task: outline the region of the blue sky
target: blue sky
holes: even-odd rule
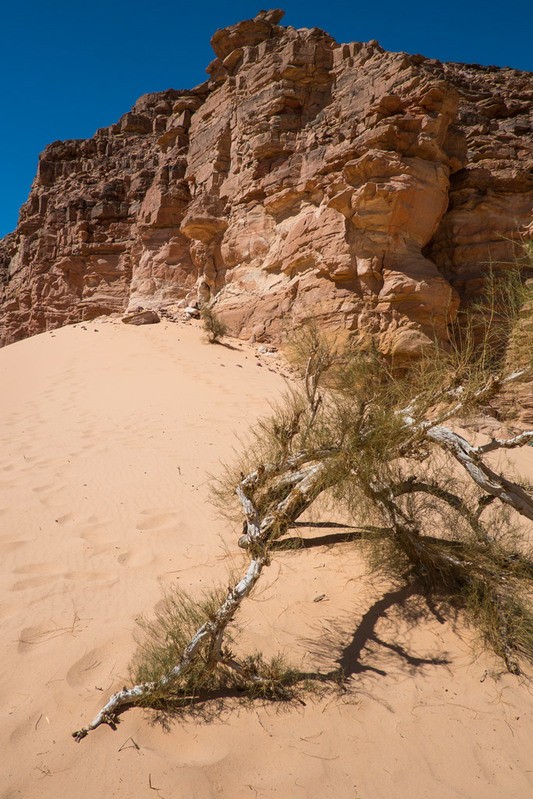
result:
[[[98,128],[115,122],[143,93],[170,88],[189,88],[205,80],[205,68],[213,56],[208,40],[216,29],[256,15],[266,0],[239,0],[229,3],[187,0],[94,0],[84,3],[74,0],[22,0],[3,4],[0,22],[0,237],[16,226],[19,207],[27,197],[36,168],[39,153],[50,141],[91,136]],[[322,27],[339,41],[365,41],[376,38],[387,50],[421,53],[442,60],[491,64],[533,70],[533,0],[509,0],[497,3],[492,0],[451,0],[442,3],[380,0],[341,2],[334,0],[286,0],[279,5],[287,12],[282,24],[298,27]]]

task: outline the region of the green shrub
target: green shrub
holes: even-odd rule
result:
[[[207,335],[209,343],[217,343],[221,338],[225,336],[227,332],[227,328],[213,309],[212,305],[205,305],[201,311],[201,316],[203,323],[203,327]]]

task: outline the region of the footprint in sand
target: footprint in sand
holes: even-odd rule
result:
[[[102,442],[102,437],[98,427],[89,426],[82,429],[80,436],[80,448],[78,452],[74,453],[74,458],[81,454],[85,454],[89,453],[93,455],[102,454],[108,450],[108,445]]]
[[[30,574],[53,575],[57,566],[57,563],[50,563],[45,562],[41,563],[26,564],[13,570],[15,574]]]
[[[13,591],[18,591],[28,589],[36,588],[47,585],[57,580],[60,575],[41,575],[43,576],[38,576],[19,581],[14,584],[11,589]]]
[[[107,539],[100,542],[92,542],[88,541],[86,545],[87,551],[86,553],[88,558],[103,556],[116,556],[120,549],[118,540],[107,541]]]
[[[70,512],[58,516],[55,520],[58,524],[62,526],[67,524],[71,521],[75,521],[74,513]]]
[[[136,524],[136,529],[145,531],[159,530],[164,528],[169,529],[176,525],[179,516],[176,512],[168,511],[146,510],[141,512],[141,517],[144,517]]]
[[[0,542],[0,554],[7,554],[14,551],[30,541],[30,539],[22,539],[24,540],[6,541]]]
[[[108,587],[118,582],[118,578],[107,572],[95,572],[83,571],[72,571],[68,572],[63,575],[64,579],[73,581],[100,582],[103,586]]]
[[[18,638],[17,651],[21,653],[32,651],[38,646],[45,643],[50,640],[68,634],[72,634],[76,631],[74,622],[69,626],[67,625],[63,627],[50,620],[35,625],[27,626],[21,630]]]
[[[121,553],[118,557],[117,560],[120,565],[129,567],[130,568],[138,568],[152,565],[156,559],[152,552],[148,552],[143,548],[140,550],[134,550]]]
[[[109,660],[106,647],[100,647],[92,649],[75,662],[68,670],[66,674],[66,681],[69,686],[74,688],[89,684],[90,685],[101,684],[97,681],[101,678],[101,672],[98,668],[102,665],[109,671]]]
[[[30,465],[30,460],[31,456],[25,456],[25,460],[28,461],[28,465],[39,468],[51,466],[56,464],[56,459],[54,456],[48,457],[34,457]]]
[[[36,730],[40,728],[45,729],[49,723],[45,713],[41,712],[34,712],[27,718],[16,726],[9,736],[9,743],[14,744],[25,739],[27,740],[27,736],[34,738]],[[22,795],[9,792],[5,794],[0,794],[0,799],[15,799],[15,795],[19,799]]]
[[[112,551],[117,543],[117,539],[112,537],[111,523],[103,521],[97,521],[95,517],[91,517],[84,523],[80,525],[78,521],[80,538],[88,544],[92,546],[98,546],[100,552]]]
[[[45,506],[51,509],[60,507],[60,506],[72,504],[72,490],[67,484],[62,484],[44,494],[41,501]]]
[[[38,494],[45,493],[49,491],[54,487],[54,483],[53,482],[49,482],[41,485],[36,486],[32,488],[33,491]]]

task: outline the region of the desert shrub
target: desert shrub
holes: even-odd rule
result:
[[[218,316],[211,305],[205,305],[201,310],[201,318],[203,322],[204,331],[206,332],[209,343],[216,343],[227,334],[227,327]]]
[[[114,694],[90,725],[74,734],[79,739],[103,722],[111,722],[119,709],[129,704],[151,704],[180,695],[183,699],[201,689],[237,685],[253,694],[285,699],[301,676],[278,658],[266,663],[259,655],[238,658],[231,650],[234,617],[270,563],[276,543],[317,499],[325,495],[369,533],[353,543],[364,548],[372,568],[403,586],[416,586],[445,612],[460,613],[478,630],[480,640],[503,660],[509,672],[520,673],[523,663],[533,663],[533,566],[525,528],[514,524],[513,515],[533,522],[533,491],[527,483],[497,471],[485,457],[488,453],[533,443],[533,429],[477,446],[454,428],[459,419],[463,427],[511,386],[533,380],[533,331],[530,323],[532,290],[518,269],[504,281],[487,274],[487,296],[463,315],[447,343],[437,343],[414,364],[398,366],[371,347],[361,351],[350,339],[331,340],[312,323],[297,336],[290,351],[302,378],[256,427],[236,464],[225,471],[215,495],[222,512],[239,516],[243,528],[239,543],[249,556],[245,573],[222,590],[217,588],[194,601],[177,589],[167,594],[153,621],[140,621],[145,633],[131,671],[138,684]],[[214,340],[222,334],[210,307],[203,317]],[[508,345],[518,341],[526,356],[517,363],[509,355]]]
[[[142,617],[138,619],[137,649],[130,665],[130,676],[133,683],[152,686],[150,690],[145,692],[141,703],[153,707],[165,707],[171,701],[186,705],[200,696],[219,691],[238,689],[242,697],[290,700],[293,696],[292,687],[297,681],[297,673],[280,653],[267,661],[260,653],[255,653],[237,662],[232,654],[233,631],[226,629],[223,649],[214,658],[211,649],[212,638],[207,640],[192,663],[176,677],[172,677],[172,669],[182,656],[198,629],[215,618],[216,612],[223,602],[227,589],[220,587],[204,592],[198,600],[178,587],[170,587],[166,591],[153,618]]]
[[[196,630],[211,619],[225,597],[225,590],[220,587],[214,587],[202,594],[197,600],[178,587],[174,586],[167,589],[153,618],[141,616],[137,621],[139,628],[137,639],[137,651],[130,665],[130,675],[134,683],[152,683],[158,687],[163,679],[172,672],[172,668],[181,657]],[[167,680],[159,694],[168,698],[172,693],[189,693],[204,687],[213,686],[214,681],[212,672],[208,666],[208,656],[205,646],[190,667],[175,679]],[[157,697],[158,691],[154,689],[150,696],[151,702]]]

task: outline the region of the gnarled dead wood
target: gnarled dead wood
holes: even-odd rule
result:
[[[181,658],[171,671],[157,682],[142,683],[115,693],[88,725],[74,732],[73,737],[79,742],[90,732],[105,722],[113,726],[118,711],[126,706],[140,703],[159,689],[169,686],[181,676],[185,674],[207,642],[211,640],[216,642],[221,641],[224,631],[245,597],[250,593],[259,578],[268,558],[265,556],[252,559],[245,574],[235,586],[229,589],[227,596],[212,620],[207,622],[198,629],[183,653]]]
[[[533,496],[522,487],[494,471],[482,461],[479,451],[468,442],[464,437],[447,427],[441,426],[433,426],[426,431],[426,437],[447,451],[460,463],[474,482],[487,494],[494,496],[510,506],[528,519],[533,520]]]
[[[240,540],[241,546],[251,551],[252,558],[245,574],[236,585],[229,589],[226,598],[212,618],[198,629],[185,649],[180,659],[169,673],[156,682],[142,683],[115,693],[89,724],[73,733],[73,737],[78,741],[103,723],[113,725],[118,711],[125,706],[141,703],[152,694],[171,685],[187,672],[205,646],[209,647],[208,662],[212,668],[222,661],[222,643],[225,631],[243,601],[249,594],[259,579],[264,568],[270,561],[266,544],[283,534],[320,492],[320,479],[324,464],[312,463],[292,474],[283,483],[284,492],[274,508],[270,508],[268,513],[262,514],[253,502],[251,486],[257,485],[261,477],[260,470],[242,479],[236,491],[240,501],[246,521],[247,532]]]

